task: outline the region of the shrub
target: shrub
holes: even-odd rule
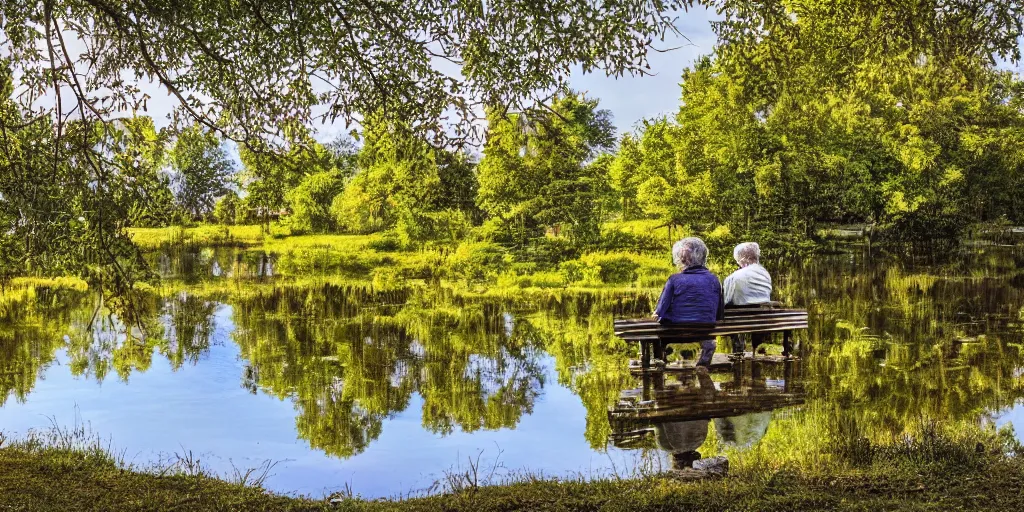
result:
[[[534,262],[541,266],[547,267],[555,265],[560,262],[578,258],[580,253],[579,248],[570,240],[566,238],[546,237],[542,237],[531,240],[530,244],[516,252],[516,259],[520,261]]]
[[[565,282],[562,274],[558,272],[540,272],[528,275],[519,276],[518,281],[519,288],[535,287],[542,288],[560,288],[565,286]]]
[[[586,264],[578,260],[563,261],[559,266],[560,272],[564,281],[571,284],[579,282],[583,280],[588,269]]]
[[[468,218],[462,211],[448,210],[449,211],[425,212],[417,212],[411,211],[405,212],[399,217],[395,230],[405,245],[417,245],[426,241],[430,241],[444,245],[453,245],[465,239],[472,228]]]
[[[288,192],[285,197],[291,212],[286,220],[295,232],[324,232],[334,229],[335,221],[331,211],[332,201],[339,193],[342,188],[342,177],[340,171],[334,169],[305,175],[297,186]]]
[[[665,251],[668,245],[667,241],[660,237],[649,234],[629,232],[617,229],[608,229],[603,232],[598,245],[601,250],[610,251],[651,252]]]
[[[583,256],[579,259],[588,267],[599,269],[598,274],[602,282],[610,284],[618,284],[634,282],[638,276],[638,270],[641,266],[637,259],[637,255],[622,253],[592,253]]]
[[[376,251],[385,252],[393,252],[401,250],[404,248],[401,240],[397,234],[391,231],[388,231],[374,237],[367,243],[367,247]]]
[[[240,200],[236,192],[230,190],[226,195],[219,199],[214,207],[213,216],[218,223],[224,225],[231,225],[235,224]]]
[[[494,275],[501,273],[511,268],[512,259],[502,247],[490,242],[465,242],[459,245],[449,260],[447,267],[448,273],[451,277],[471,281],[483,281]]]
[[[406,285],[406,278],[403,274],[402,269],[389,266],[374,268],[371,273],[371,280],[373,288],[376,290],[386,291],[400,289]]]

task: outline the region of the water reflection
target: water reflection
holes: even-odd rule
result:
[[[623,390],[616,404],[608,409],[608,415],[612,430],[609,440],[613,446],[627,448],[649,448],[652,436],[657,447],[669,456],[673,469],[690,467],[703,456],[699,449],[707,442],[709,429],[713,425],[719,442],[734,447],[746,448],[760,440],[767,432],[773,410],[803,404],[806,397],[802,384],[798,361],[770,362],[748,360],[736,362],[731,372],[714,375],[717,382],[707,373],[653,373],[637,378],[634,384],[639,387]]]
[[[162,278],[175,280],[187,284],[196,284],[201,282],[229,278],[263,282],[275,276],[277,256],[263,251],[222,246],[214,247],[205,247],[192,244],[164,246],[158,250],[145,255],[148,261]]]
[[[367,288],[325,285],[316,289],[286,288],[248,297],[235,306],[235,338],[247,363],[243,385],[254,391],[258,389],[295,402],[297,432],[314,447],[344,458],[358,453],[380,435],[383,421],[408,407],[414,391],[423,398],[422,415],[423,427],[437,434],[515,427],[522,415],[529,413],[545,382],[540,361],[544,351],[528,325],[492,303],[464,303],[457,309],[437,300],[443,296],[412,296],[406,291],[375,292]]]
[[[66,371],[83,381],[130,380],[160,362],[176,372],[165,385],[185,384],[221,342],[237,352],[238,367],[216,368],[221,378],[252,395],[277,398],[293,409],[287,419],[306,449],[345,461],[369,455],[391,425],[410,414],[431,439],[518,429],[554,391],[569,390],[585,416],[584,440],[595,453],[621,449],[673,453],[676,466],[719,453],[762,453],[773,461],[847,457],[849,447],[865,440],[882,443],[917,434],[933,421],[975,429],[1024,400],[1024,250],[983,247],[936,266],[857,252],[775,264],[777,299],[810,309],[810,330],[799,335],[800,359],[786,364],[744,363],[723,374],[639,378],[629,375],[627,363],[634,349],[612,335],[612,319],[648,314],[654,293],[554,293],[483,299],[429,284],[375,289],[372,285],[292,284],[279,278],[276,258],[251,250],[184,248],[178,253],[159,254],[161,271],[189,284],[242,278],[238,284],[209,294],[203,286],[179,285],[174,293],[140,302],[142,324],[125,327],[88,293],[40,288],[9,289],[0,294],[0,406],[48,399],[32,391],[46,371]],[[219,430],[211,423],[206,431],[226,439],[246,434]],[[53,368],[58,352],[66,354],[68,369]],[[555,411],[540,419],[554,426],[561,419]],[[559,455],[531,467],[542,470]]]

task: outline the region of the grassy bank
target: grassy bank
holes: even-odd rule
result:
[[[477,487],[468,476],[452,493],[409,499],[368,501],[353,497],[329,500],[279,496],[262,490],[250,478],[237,475],[234,482],[214,478],[187,466],[145,470],[127,467],[96,446],[48,445],[37,441],[19,442],[0,447],[0,510],[349,510],[353,511],[608,510],[638,511],[651,510],[1017,510],[1024,506],[1024,462],[994,447],[991,440],[962,439],[955,441],[935,436],[925,441],[908,442],[876,450],[872,462],[842,469],[804,468],[753,473],[742,469],[728,478],[695,483],[681,482],[665,476],[591,481],[572,479],[559,481],[521,476],[499,485]]]

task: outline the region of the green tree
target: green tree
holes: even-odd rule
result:
[[[113,160],[118,167],[128,169],[137,182],[138,197],[132,201],[129,211],[129,223],[133,226],[147,227],[162,226],[170,222],[174,212],[174,197],[170,187],[170,179],[165,170],[168,158],[167,146],[169,137],[166,130],[157,130],[151,117],[146,116],[137,116],[121,120],[110,133],[114,153]]]
[[[626,134],[620,143],[619,150],[609,167],[610,183],[621,199],[621,211],[625,219],[637,218],[646,211],[638,203],[638,195],[642,187],[650,181],[659,178],[663,181],[671,180],[674,184],[676,172],[675,170],[676,154],[671,138],[672,132],[676,127],[666,119],[662,118],[652,121],[644,120],[639,134]],[[647,188],[658,186],[652,183]]]
[[[239,205],[240,199],[237,193],[230,189],[225,195],[218,200],[214,208],[213,215],[214,220],[219,224],[224,225],[235,225],[239,216]]]
[[[331,209],[339,226],[351,232],[373,232],[395,228],[408,242],[419,243],[429,238],[436,232],[438,223],[446,224],[453,220],[440,215],[445,209],[460,212],[457,217],[464,220],[463,209],[473,212],[470,200],[476,189],[474,168],[465,155],[433,147],[406,124],[390,122],[380,116],[370,116],[364,121],[363,145],[358,155],[359,171],[347,184],[344,191],[334,199]]]
[[[324,231],[332,228],[334,223],[329,213],[331,201],[356,170],[356,149],[351,139],[343,136],[326,145],[319,143],[304,130],[299,130],[298,140],[285,151],[276,151],[266,145],[253,149],[244,147],[239,150],[243,166],[241,178],[247,194],[243,205],[261,222],[266,223],[283,211],[288,211],[290,226],[299,231]]]
[[[235,171],[234,165],[215,134],[205,131],[198,125],[194,125],[180,133],[170,156],[170,162],[174,175],[174,184],[176,188],[176,200],[181,209],[193,220],[200,220],[212,213],[216,200],[228,192],[230,183]]]
[[[545,228],[550,227],[557,232],[566,231],[571,240],[583,244],[593,242],[599,233],[602,200],[607,194],[608,164],[590,165],[596,156],[613,145],[614,129],[609,111],[597,109],[597,101],[571,92],[555,98],[550,110],[507,115],[494,110],[489,115],[488,138],[484,148],[484,157],[480,164],[480,187],[478,201],[482,209],[505,225],[504,229],[518,243],[542,233]]]

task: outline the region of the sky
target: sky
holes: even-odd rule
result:
[[[600,74],[583,75],[577,72],[569,79],[572,87],[600,100],[600,107],[612,111],[619,134],[627,133],[642,120],[675,113],[680,103],[680,82],[682,71],[693,64],[700,56],[710,54],[716,41],[709,22],[717,17],[715,12],[702,7],[694,7],[688,12],[680,13],[676,26],[684,37],[667,38],[664,42],[656,41],[654,47],[663,50],[667,48],[678,48],[668,52],[650,52],[649,59],[654,76],[613,78]]]

